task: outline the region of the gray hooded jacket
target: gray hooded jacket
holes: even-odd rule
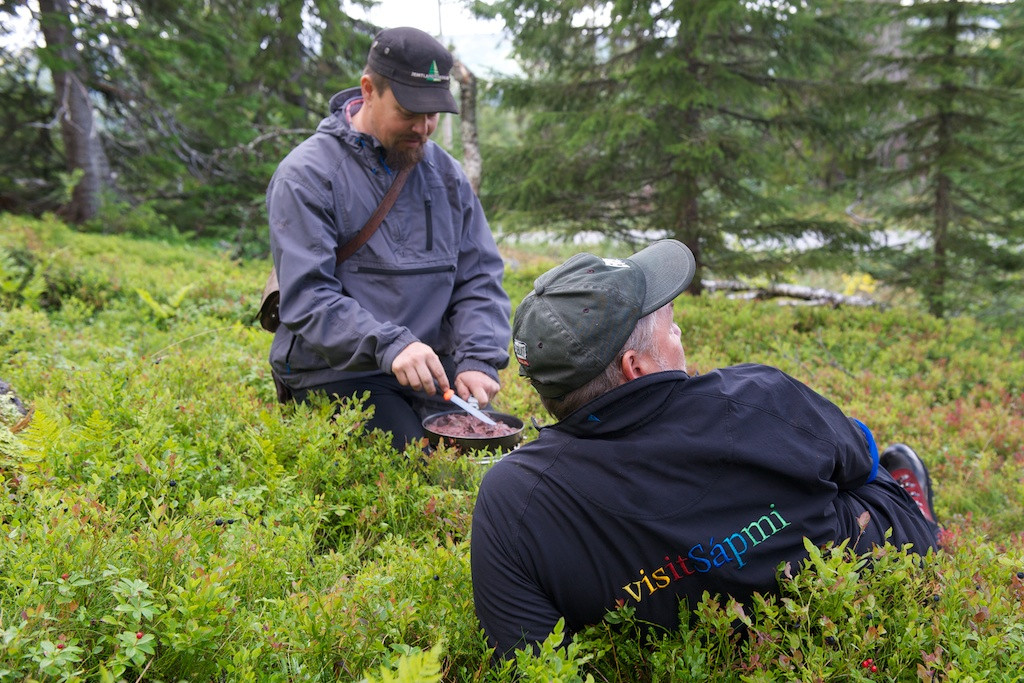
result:
[[[510,301],[502,286],[503,263],[478,200],[457,161],[435,143],[427,142],[424,159],[415,166],[391,211],[367,243],[341,265],[336,262],[336,249],[354,237],[377,207],[396,175],[384,162],[380,141],[352,129],[348,119],[361,103],[359,87],[337,93],[330,101],[331,114],[320,123],[315,133],[290,152],[273,175],[267,193],[271,251],[280,282],[280,320],[270,352],[271,367],[292,389],[303,389],[351,377],[389,372],[394,359],[407,345],[418,340],[430,346],[455,373],[477,369],[497,379],[497,370],[507,365],[510,336]]]

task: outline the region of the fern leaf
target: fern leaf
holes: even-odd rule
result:
[[[168,304],[174,309],[178,309],[188,292],[195,287],[195,282],[182,287],[168,300]]]
[[[22,432],[20,455],[19,459],[23,465],[39,463],[45,459],[53,444],[60,444],[64,442],[68,424],[60,421],[44,409],[37,409],[30,424]]]
[[[149,292],[140,288],[134,288],[137,294],[150,308],[159,319],[165,320],[171,317],[171,313],[161,304],[155,300]]]

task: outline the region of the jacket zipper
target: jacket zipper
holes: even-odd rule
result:
[[[291,354],[297,339],[297,338],[294,334],[291,340],[284,360],[287,374],[291,374],[290,359]]]
[[[426,231],[426,250],[431,252],[433,243],[432,224],[431,199],[429,197],[424,200]]]
[[[356,272],[368,274],[407,275],[418,275],[448,272],[455,272],[455,265],[440,265],[436,266],[405,269],[399,268],[386,268],[359,266],[356,268]]]

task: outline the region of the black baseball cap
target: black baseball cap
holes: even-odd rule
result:
[[[695,261],[690,249],[676,239],[658,240],[627,259],[603,258],[587,253],[577,254],[536,279],[533,290],[525,296],[516,311],[513,324],[513,352],[520,366],[520,375],[528,378],[538,393],[544,398],[559,398],[582,386],[605,370],[625,344],[640,319],[672,301],[688,287],[695,273]]]
[[[414,113],[429,113],[446,112],[458,114],[459,110],[450,89],[451,71],[454,62],[451,53],[431,35],[411,26],[381,30],[375,37],[369,52],[367,63],[372,70],[388,79],[396,99],[403,108]]]

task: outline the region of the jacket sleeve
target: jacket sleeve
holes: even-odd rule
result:
[[[515,650],[534,645],[547,638],[561,616],[552,602],[537,583],[531,579],[516,548],[516,524],[506,510],[494,509],[495,504],[486,493],[486,485],[482,485],[473,515],[471,542],[471,562],[473,590],[476,613],[490,645],[495,648],[495,656],[507,658],[514,656]],[[515,495],[502,498],[515,500]],[[492,478],[491,484],[500,486]]]
[[[483,371],[497,380],[497,370],[507,366],[509,358],[511,303],[502,285],[504,265],[479,201],[463,174],[460,186],[463,232],[454,287],[448,314],[456,342],[455,361],[457,373],[469,370]]]
[[[378,359],[393,345],[400,349],[415,341],[415,337],[406,327],[387,321],[379,321],[352,298],[344,295],[341,283],[336,276],[336,248],[343,230],[350,235],[353,231],[346,215],[338,215],[329,196],[329,180],[308,171],[301,176],[283,165],[275,175],[268,188],[267,203],[272,253],[278,274],[281,295],[280,314],[282,325],[306,343],[336,369],[357,371],[378,369]]]
[[[770,466],[773,470],[807,482],[812,487],[815,481],[827,481],[840,490],[856,489],[870,481],[877,471],[877,451],[869,429],[848,416],[836,405],[798,380],[775,368],[756,364],[741,364],[728,369],[728,379],[719,386],[718,395],[730,398],[731,408],[745,433],[758,435],[756,439],[743,439],[738,442],[749,446],[742,451],[747,464],[763,461],[766,454],[771,454]]]
[[[836,405],[798,380],[778,370],[773,370],[776,389],[769,391],[774,398],[770,404],[794,426],[814,435],[833,449],[830,455],[832,462],[830,479],[841,490],[856,489],[874,479],[878,466],[878,455],[873,436],[866,425],[848,416]]]

